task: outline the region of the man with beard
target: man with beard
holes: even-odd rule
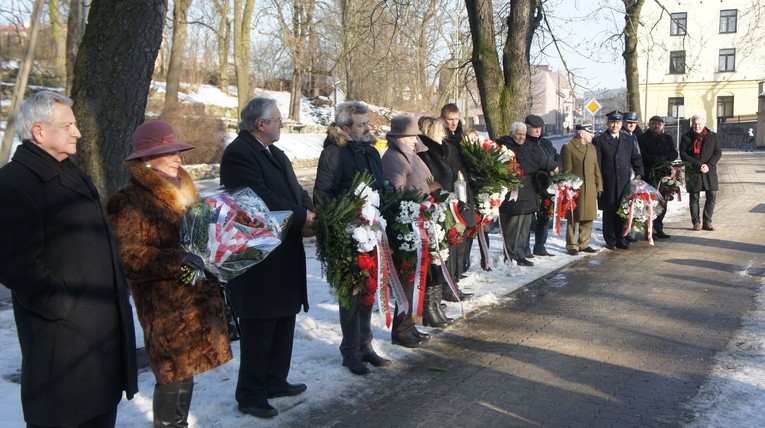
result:
[[[628,134],[621,131],[622,126],[623,114],[617,110],[606,114],[607,120],[607,130],[593,139],[593,144],[596,148],[603,181],[603,191],[598,198],[598,208],[603,211],[602,220],[602,230],[606,248],[611,249],[617,248],[624,249],[629,249],[629,242],[623,235],[624,219],[617,214],[623,194],[631,181],[631,175],[634,170],[635,178],[640,178],[643,174],[643,168],[641,159],[637,149]]]
[[[353,180],[357,173],[369,173],[373,179],[371,186],[374,190],[381,190],[386,184],[379,152],[373,145],[375,138],[370,132],[368,108],[365,104],[355,101],[340,103],[336,109],[335,121],[328,128],[323,150],[319,159],[314,189],[314,200],[317,205],[329,199],[336,198],[342,193],[350,189]],[[380,357],[372,347],[372,335],[371,326],[372,304],[364,305],[360,295],[353,310],[348,310],[340,306],[339,311],[341,328],[343,335],[340,350],[343,357],[343,366],[347,367],[353,374],[362,375],[369,373],[368,362],[376,367],[384,367],[390,365],[390,360]]]
[[[644,170],[651,185],[658,188],[658,179],[652,177],[650,172],[658,162],[671,162],[678,158],[678,153],[670,135],[663,132],[664,128],[664,120],[659,116],[654,116],[649,119],[649,132],[642,133],[638,138],[638,141]],[[663,219],[666,213],[666,208],[653,222],[653,227],[655,231],[654,236],[661,239],[671,238],[663,230]]]
[[[552,162],[550,165],[555,167],[552,170],[540,169],[535,175],[533,183],[537,194],[545,194],[550,183],[549,177],[556,175],[560,170],[561,158],[553,146],[550,140],[541,136],[545,124],[542,118],[536,115],[528,115],[524,121],[527,126],[526,144],[538,152],[538,154]],[[553,256],[553,254],[548,253],[545,246],[548,237],[550,218],[544,210],[540,210],[535,214],[537,223],[531,222],[534,229],[535,240],[532,254],[530,246],[530,233],[529,233],[525,249],[527,258],[535,255],[542,256]]]

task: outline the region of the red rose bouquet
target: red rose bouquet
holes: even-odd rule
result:
[[[222,188],[217,188],[200,194],[200,200],[188,210],[181,224],[181,243],[184,249],[201,257],[205,264],[205,270],[213,274],[222,282],[227,282],[263,260],[280,244],[289,226],[292,211],[269,211],[265,203],[250,188],[228,191]],[[183,277],[185,283],[193,283],[204,274],[200,271],[191,271]]]

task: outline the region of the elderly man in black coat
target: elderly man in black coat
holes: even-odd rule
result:
[[[68,158],[76,153],[79,134],[69,98],[48,91],[35,94],[23,102],[17,117],[18,134],[22,142],[10,162],[0,170],[0,199],[6,202],[0,214],[0,280],[11,292],[22,357],[21,378],[21,399],[27,427],[55,426],[114,426],[118,404],[124,391],[130,400],[137,391],[135,340],[132,312],[118,251],[98,193],[89,177]]]
[[[236,396],[240,411],[257,417],[266,418],[276,416],[279,412],[268,403],[269,398],[298,395],[307,389],[305,384],[291,384],[287,382],[291,360],[296,314],[302,309],[308,311],[306,268],[306,257],[302,239],[313,234],[313,204],[308,194],[299,184],[291,164],[284,152],[273,145],[279,138],[283,122],[275,100],[267,98],[254,98],[242,109],[239,135],[226,147],[221,162],[221,183],[228,188],[249,187],[262,198],[270,210],[289,210],[293,212],[291,224],[281,244],[263,261],[232,280],[227,285],[234,311],[240,319],[240,365]]]
[[[525,250],[532,219],[532,214],[538,210],[538,198],[533,182],[537,173],[541,170],[550,171],[556,168],[556,162],[548,158],[532,146],[526,144],[527,132],[527,126],[520,122],[513,122],[510,127],[510,135],[499,138],[498,142],[514,152],[518,163],[523,171],[522,183],[524,185],[515,191],[509,191],[500,207],[500,218],[506,249],[519,266],[531,266],[535,264],[527,259]]]
[[[624,219],[617,214],[622,197],[630,182],[632,173],[638,178],[643,175],[643,167],[639,152],[630,135],[621,131],[623,115],[617,110],[607,114],[607,130],[593,139],[593,144],[596,148],[603,181],[603,191],[598,198],[598,208],[603,211],[602,222],[602,230],[606,248],[611,249],[617,248],[624,249],[629,249],[629,242],[624,235]]]
[[[682,160],[691,164],[699,173],[690,176],[686,183],[686,188],[689,194],[689,204],[693,230],[703,229],[709,231],[713,231],[712,218],[716,200],[716,193],[719,187],[717,173],[717,166],[722,154],[721,148],[716,133],[706,128],[706,117],[700,114],[696,114],[691,117],[691,129],[681,137],[679,154]],[[699,199],[701,190],[705,192],[705,202],[701,219],[699,213]]]

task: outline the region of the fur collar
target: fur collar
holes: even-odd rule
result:
[[[339,127],[333,124],[328,127],[327,132],[327,139],[332,143],[341,148],[347,146],[348,142],[352,140],[349,134],[348,134]]]
[[[188,207],[195,203],[198,197],[196,189],[192,178],[183,168],[179,168],[178,174],[181,179],[181,184],[180,189],[154,172],[138,159],[124,162],[124,166],[131,176],[131,180],[134,185],[145,188],[154,195],[162,202],[167,205],[176,212],[185,212]]]

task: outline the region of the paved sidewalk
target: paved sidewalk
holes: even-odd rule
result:
[[[586,427],[676,426],[692,420],[693,413],[683,405],[695,394],[710,370],[715,353],[723,349],[739,327],[742,316],[752,308],[765,268],[765,161],[763,154],[724,153],[720,166],[720,189],[714,220],[715,231],[692,231],[690,219],[665,225],[672,238],[650,247],[646,242],[634,243],[631,250],[604,251],[581,259],[549,277],[521,289],[512,303],[487,310],[468,321],[456,324],[434,338],[407,364],[396,363],[390,371],[375,370],[367,381],[379,383],[373,392],[338,391],[338,402],[306,417],[305,426],[432,426],[461,427],[556,426]]]

